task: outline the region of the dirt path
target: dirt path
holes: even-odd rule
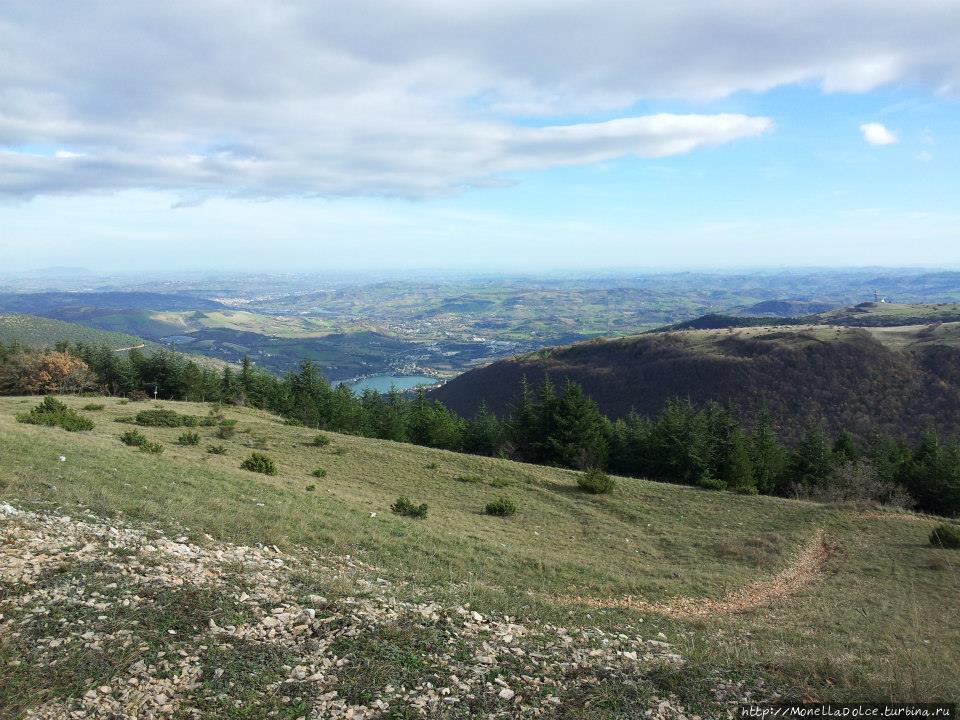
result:
[[[678,597],[662,603],[652,603],[636,596],[629,596],[607,600],[585,597],[565,598],[569,601],[599,608],[622,608],[657,613],[678,618],[692,618],[740,612],[767,605],[796,594],[813,581],[836,550],[836,546],[828,542],[822,529],[818,529],[790,565],[772,578],[757,581],[720,599]]]

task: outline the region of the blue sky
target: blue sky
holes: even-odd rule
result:
[[[439,0],[388,3],[364,0],[334,14],[293,2],[251,2],[249,17],[238,18],[223,1],[115,4],[79,1],[71,18],[39,3],[14,2],[0,9],[0,144],[0,248],[8,270],[71,264],[109,271],[147,269],[316,270],[396,267],[500,270],[813,265],[960,266],[959,166],[960,5],[951,3],[811,2],[799,10],[789,3],[684,3],[652,13],[605,1],[449,3]]]

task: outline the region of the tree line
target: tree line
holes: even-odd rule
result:
[[[101,392],[138,399],[157,398],[240,404],[267,410],[309,427],[481,455],[502,456],[526,462],[581,469],[603,469],[619,474],[714,489],[839,501],[864,500],[897,504],[945,515],[960,515],[960,442],[941,439],[932,427],[915,443],[877,433],[866,443],[857,443],[846,430],[828,438],[818,423],[807,425],[798,443],[785,445],[783,425],[767,415],[745,428],[727,408],[713,402],[700,407],[685,399],[670,400],[656,416],[632,414],[612,422],[578,384],[567,381],[558,386],[548,377],[535,389],[524,382],[509,412],[500,418],[482,406],[473,417],[463,417],[419,391],[412,396],[395,390],[383,395],[369,390],[358,396],[343,385],[332,386],[309,360],[281,378],[255,367],[245,358],[239,369],[205,367],[176,352],[145,353],[135,349],[121,354],[107,347],[61,343],[46,352],[0,342],[0,392],[8,394]]]

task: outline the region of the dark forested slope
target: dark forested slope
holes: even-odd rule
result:
[[[668,332],[614,340],[599,340],[528,354],[467,373],[433,392],[434,397],[453,409],[470,415],[484,401],[494,412],[506,409],[516,396],[523,377],[536,384],[547,374],[558,381],[568,378],[578,382],[610,416],[622,416],[633,410],[645,415],[658,412],[670,397],[688,397],[697,402],[715,401],[732,406],[739,417],[749,423],[765,411],[782,423],[784,436],[796,437],[808,422],[817,421],[833,432],[844,426],[863,439],[875,431],[914,437],[932,424],[949,433],[960,432],[960,329],[960,325],[873,330],[818,326]]]

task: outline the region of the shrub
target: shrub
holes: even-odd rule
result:
[[[487,504],[485,510],[487,515],[503,517],[514,515],[517,510],[515,503],[509,499],[505,498],[500,498]]]
[[[439,464],[435,462],[431,462],[425,465],[425,469],[430,470],[435,470],[439,468]]]
[[[708,473],[704,473],[699,480],[698,484],[701,488],[709,490],[721,491],[726,489],[727,485],[723,480],[714,477]]]
[[[585,472],[578,477],[577,483],[580,488],[586,492],[593,494],[605,494],[611,492],[615,486],[615,482],[613,478],[598,469],[593,469]]]
[[[218,429],[216,435],[219,439],[228,440],[234,437],[236,431],[235,427],[231,426],[221,425]]]
[[[482,482],[482,478],[478,476],[470,475],[459,475],[454,478],[457,482],[472,484],[478,484]]]
[[[316,486],[312,484],[308,485],[307,485],[305,489],[306,491],[311,492],[315,490],[316,488]]]
[[[125,398],[121,399],[120,399],[118,404],[123,405],[127,405],[130,401],[129,399]]]
[[[198,418],[193,416],[183,415],[171,410],[163,409],[157,409],[140,411],[136,416],[136,423],[141,426],[158,427],[195,427],[198,423]]]
[[[81,408],[85,411],[100,411],[104,409],[105,405],[98,403],[90,403]]]
[[[126,415],[122,416],[115,417],[113,422],[128,424],[134,424],[135,420],[134,416]]]
[[[329,437],[322,433],[319,433],[312,439],[311,444],[318,447],[324,447],[330,444],[330,440]]]
[[[410,500],[403,496],[399,496],[397,500],[391,507],[392,512],[399,515],[422,519],[427,516],[428,508],[426,502],[419,505],[413,504]]]
[[[164,449],[161,443],[154,442],[150,441],[146,441],[139,445],[140,451],[143,452],[153,454],[158,454],[162,453]]]
[[[333,449],[332,448],[331,453],[335,455],[341,456],[346,454],[346,449],[342,447],[337,447]]]
[[[130,430],[119,435],[120,439],[125,445],[139,447],[146,443],[147,439],[143,434],[136,430]]]
[[[285,426],[297,427],[301,427],[304,425],[302,421],[293,418],[289,418],[282,421]]]
[[[178,444],[185,446],[194,446],[199,445],[200,437],[198,433],[190,431],[192,432],[185,432],[178,437]]]
[[[807,486],[796,487],[793,494],[800,498],[829,503],[839,503],[863,501],[907,509],[913,507],[916,503],[904,487],[894,481],[881,478],[877,470],[869,461],[863,460],[855,462],[847,462],[838,468],[827,483]]]
[[[272,476],[278,474],[278,470],[274,461],[268,456],[262,453],[254,452],[246,459],[242,463],[240,467],[250,471]]]
[[[17,422],[53,427],[59,427],[70,432],[90,430],[95,426],[92,420],[81,415],[58,400],[48,395],[40,404],[27,413],[16,415]]]
[[[315,477],[319,478],[323,478],[327,476],[327,470],[322,468],[316,468],[311,474]]]
[[[219,425],[226,427],[235,427],[238,423],[238,419],[226,419],[221,416],[218,418]],[[217,419],[214,419],[214,422],[217,422]]]
[[[221,445],[211,445],[207,447],[207,452],[210,454],[221,455],[226,454],[226,450],[225,446]]]
[[[930,544],[938,547],[956,549],[960,549],[960,527],[954,525],[942,524],[933,529],[929,539]]]

